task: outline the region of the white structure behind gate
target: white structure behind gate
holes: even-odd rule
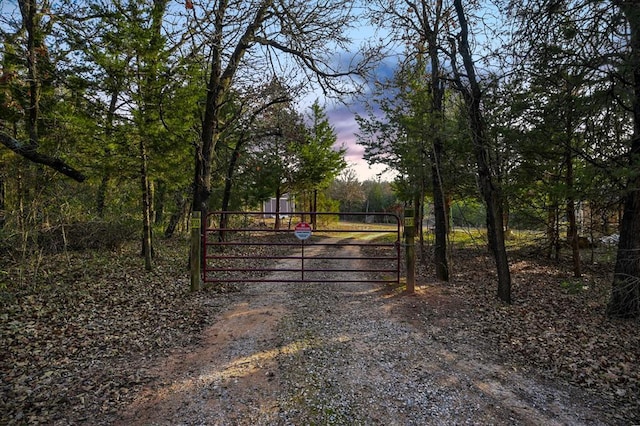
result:
[[[295,199],[287,193],[286,193],[281,196],[280,201],[280,207],[278,211],[283,213],[285,212],[289,213],[295,211]],[[275,217],[276,207],[276,198],[272,197],[267,201],[263,202],[263,207],[262,211],[268,215],[265,217]]]

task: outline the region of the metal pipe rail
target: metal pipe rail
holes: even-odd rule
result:
[[[276,229],[269,212],[217,211],[208,213],[207,223],[222,222],[223,226],[208,226],[203,236],[204,251],[203,256],[203,282],[326,282],[355,282],[400,283],[400,217],[393,213],[372,213],[280,212],[288,218],[288,225]],[[311,232],[309,238],[301,239],[295,228],[294,218],[299,217],[301,222],[314,215],[319,218],[335,216],[346,227],[337,227],[331,222],[325,225],[323,219]],[[387,227],[364,223],[342,222],[341,217],[384,218],[392,224]],[[380,248],[382,253],[361,256],[348,253],[364,247]],[[346,272],[357,274],[363,278],[337,278],[331,275]],[[375,237],[395,234],[395,242],[378,242]],[[347,250],[348,254],[344,255],[334,253],[322,254],[328,248]],[[335,261],[323,268],[308,265],[319,261]],[[365,233],[370,241],[363,242],[357,237]],[[352,234],[353,238],[334,238]],[[266,247],[276,248],[262,254]],[[367,266],[371,262],[376,262],[376,267]],[[323,277],[313,277],[319,273],[323,273]],[[281,274],[276,278],[272,277],[274,273]],[[246,266],[247,260],[254,265]],[[238,226],[231,225],[239,222]]]

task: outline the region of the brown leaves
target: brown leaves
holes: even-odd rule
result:
[[[158,247],[159,258],[156,272],[144,273],[137,247],[129,247],[121,254],[89,251],[44,257],[42,269],[46,270],[30,288],[13,289],[3,295],[0,316],[0,334],[3,344],[0,348],[0,424],[53,423],[57,420],[69,422],[97,421],[96,414],[103,420],[115,413],[147,380],[144,365],[177,345],[190,343],[207,317],[202,301],[206,295],[190,295],[185,266],[187,257],[186,250],[173,243],[174,247]]]
[[[0,297],[0,424],[109,423],[115,416],[151,378],[146,370],[160,357],[178,347],[195,343],[201,329],[225,302],[225,296],[211,297],[205,293],[189,294],[186,243],[168,241],[157,247],[156,269],[150,273],[144,272],[138,246],[126,246],[121,253],[83,251],[43,257],[39,276],[26,287],[3,290]],[[557,381],[567,381],[608,399],[621,423],[640,423],[640,335],[637,321],[610,320],[604,315],[610,287],[607,268],[585,268],[585,276],[580,282],[567,277],[561,266],[538,260],[512,257],[514,305],[507,306],[497,302],[493,262],[480,249],[455,252],[452,282],[438,285],[439,293],[425,291],[422,297],[435,302],[426,310],[412,297],[411,319],[430,321],[434,328],[434,337],[454,345],[479,345],[489,357],[497,357],[518,369],[529,369]],[[418,284],[431,281],[429,270],[419,269]]]
[[[508,306],[499,304],[495,295],[496,283],[491,262],[481,253],[471,250],[454,254],[460,267],[451,283],[456,295],[465,303],[466,320],[460,319],[471,334],[474,341],[483,344],[487,353],[495,353],[523,368],[534,368],[551,379],[567,381],[606,397],[625,421],[640,421],[640,335],[637,321],[620,321],[607,318],[605,312],[611,286],[609,273],[606,267],[585,265],[582,279],[568,277],[569,267],[537,259],[520,259],[513,253],[512,268],[514,305]],[[481,271],[489,271],[485,276]]]

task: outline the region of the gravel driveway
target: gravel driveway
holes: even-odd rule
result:
[[[458,317],[455,303],[437,286],[422,286],[415,296],[405,295],[387,285],[364,283],[329,284],[257,283],[243,285],[241,291],[224,296],[225,307],[212,326],[205,330],[200,346],[181,349],[157,365],[149,373],[158,379],[147,387],[121,416],[120,424],[199,425],[416,425],[488,424],[501,425],[551,425],[610,424],[598,414],[604,412],[598,402],[578,389],[551,384],[532,372],[500,362],[496,355],[488,355],[476,336],[466,331],[463,319]],[[351,273],[341,273],[346,280]]]

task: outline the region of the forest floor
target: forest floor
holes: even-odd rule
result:
[[[37,256],[26,260],[6,257],[0,267],[0,424],[220,424],[398,424],[591,424],[640,425],[640,322],[608,319],[604,313],[610,287],[610,263],[585,265],[582,279],[572,278],[567,265],[548,261],[533,250],[511,251],[514,302],[510,307],[497,301],[493,263],[482,247],[453,248],[452,282],[437,283],[428,265],[418,270],[418,290],[412,296],[391,285],[361,283],[332,285],[269,283],[233,286],[190,293],[186,264],[186,243],[178,239],[158,242],[154,271],[145,272],[134,244],[115,252],[91,250]]]

